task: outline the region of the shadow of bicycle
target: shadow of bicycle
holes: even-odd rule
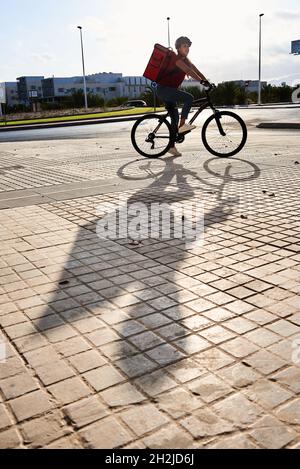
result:
[[[202,356],[203,351],[212,351],[208,360],[218,359],[214,354],[214,346],[199,336],[198,332],[204,327],[210,326],[211,322],[202,318],[197,311],[197,302],[203,298],[202,291],[206,283],[194,279],[191,269],[202,271],[203,261],[201,254],[205,248],[201,246],[192,251],[187,248],[185,239],[174,238],[172,231],[169,239],[150,238],[134,243],[127,237],[116,239],[100,239],[97,235],[97,225],[106,214],[106,204],[99,203],[98,214],[87,225],[80,228],[70,256],[79,252],[83,259],[92,245],[101,261],[89,266],[99,279],[95,281],[92,274],[90,281],[81,276],[70,277],[67,266],[61,274],[60,285],[49,301],[49,305],[36,327],[41,331],[49,331],[54,310],[58,319],[76,328],[77,322],[85,318],[95,318],[99,321],[97,330],[79,329],[82,336],[100,352],[110,366],[110,372],[113,378],[109,383],[95,378],[96,368],[89,383],[106,401],[111,408],[137,404],[146,400],[160,399],[160,394],[175,387],[183,381],[186,375],[199,376],[199,369],[206,366]],[[172,156],[158,161],[139,160],[122,166],[117,173],[120,178],[133,181],[144,179],[152,181],[149,185],[126,196],[126,215],[133,204],[142,203],[149,208],[156,203],[187,206],[196,201],[203,202],[203,193],[207,192],[214,197],[213,206],[205,210],[204,223],[205,231],[214,225],[226,222],[239,202],[239,197],[224,197],[225,188],[232,182],[231,171],[235,161],[251,166],[238,181],[249,181],[259,178],[260,170],[255,164],[239,160],[222,163],[224,171],[223,176],[211,168],[213,162],[218,160],[214,158],[204,164],[205,176],[184,167],[180,161]],[[122,205],[123,195],[111,194],[117,220],[124,219]],[[72,297],[69,304],[62,302],[64,291],[70,296],[72,286]],[[118,394],[111,392],[111,385],[120,386]],[[62,323],[55,328],[65,327]]]

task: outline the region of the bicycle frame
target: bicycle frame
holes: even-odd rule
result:
[[[207,97],[201,98],[193,102],[193,105],[203,103],[203,104],[199,106],[199,108],[193,117],[190,121],[189,124],[192,124],[202,112],[203,111],[207,108],[210,107],[214,113],[216,110],[211,101],[208,92],[206,92]]]
[[[194,104],[201,102],[203,102],[203,103],[202,107],[201,105],[198,110],[188,124],[192,125],[193,123],[201,113],[206,108],[210,107],[215,115],[218,128],[221,135],[224,136],[226,135],[222,127],[222,125],[219,116],[219,112],[212,103],[209,94],[210,93],[206,91],[206,96],[205,98],[201,98],[198,100],[194,101]]]
[[[193,102],[193,105],[198,104],[200,104],[199,108],[195,114],[189,122],[190,125],[194,124],[193,123],[204,110],[209,107],[211,108],[216,117],[216,121],[221,135],[224,136],[226,135],[222,127],[221,122],[219,116],[219,112],[212,103],[210,97],[209,93],[210,92],[206,91],[206,97],[198,99]],[[152,135],[156,134],[160,128],[162,124],[162,121],[156,128],[153,132]],[[170,116],[170,112],[168,110],[167,114],[162,117],[163,120]],[[189,131],[187,132],[182,134],[183,137],[185,135],[191,132]],[[158,138],[167,138],[162,136],[161,136]]]

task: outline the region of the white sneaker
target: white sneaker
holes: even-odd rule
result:
[[[168,152],[169,153],[173,156],[178,157],[182,156],[182,154],[178,151],[176,147],[171,148]]]
[[[195,128],[196,130],[196,126],[195,125],[185,124],[184,125],[180,127],[178,132],[179,134],[194,130]]]

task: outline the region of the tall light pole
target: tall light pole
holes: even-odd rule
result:
[[[168,25],[168,46],[170,49],[170,17],[167,17]]]
[[[259,15],[259,78],[258,97],[258,105],[261,105],[261,64],[262,46],[262,30],[261,26],[262,22],[262,18],[264,15],[263,13]]]
[[[81,46],[82,56],[83,74],[84,93],[85,99],[85,108],[88,109],[87,91],[86,82],[85,70],[84,53],[83,44],[82,31],[82,27],[80,26],[76,27],[80,30]]]

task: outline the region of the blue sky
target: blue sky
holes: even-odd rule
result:
[[[0,81],[13,81],[20,75],[69,76],[82,74],[78,23],[84,27],[84,40],[87,74],[106,71],[119,72],[125,75],[142,75],[155,42],[167,45],[167,16],[171,16],[171,31],[172,43],[179,35],[188,35],[193,42],[190,58],[204,74],[216,83],[232,79],[257,79],[258,69],[258,13],[265,13],[263,20],[263,79],[277,83],[284,81],[291,83],[300,82],[300,58],[289,55],[291,40],[300,39],[300,11],[299,0],[259,0],[243,1],[233,0],[208,2],[173,0],[152,0],[148,3],[136,0],[11,0],[0,0],[1,12],[0,45]]]

